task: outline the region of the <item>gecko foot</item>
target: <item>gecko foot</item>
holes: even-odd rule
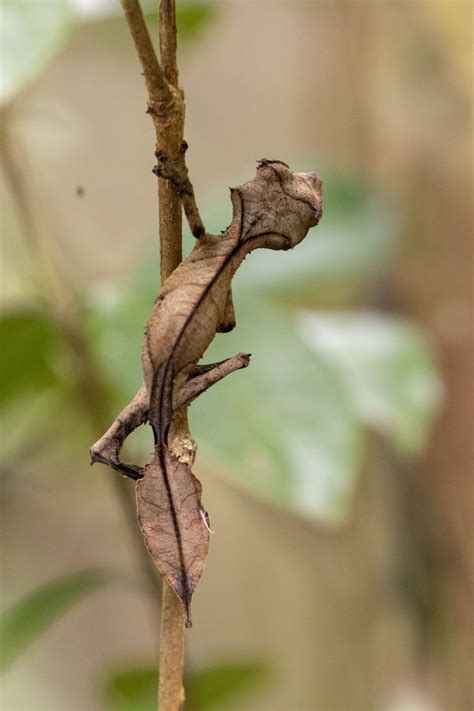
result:
[[[112,468],[127,477],[135,481],[137,481],[143,477],[143,473],[141,468],[135,465],[123,463],[119,460],[115,461],[104,456],[92,447],[90,451],[91,461],[91,466],[95,463],[102,463]]]

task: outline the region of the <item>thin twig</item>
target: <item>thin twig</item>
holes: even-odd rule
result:
[[[163,71],[168,82],[175,87],[178,87],[177,47],[177,38],[176,15],[175,4],[174,0],[160,0],[159,13],[160,19],[159,30],[160,58]]]
[[[163,281],[182,260],[182,242],[172,238],[178,228],[181,236],[182,201],[192,234],[197,238],[204,233],[205,229],[199,214],[192,185],[189,179],[185,159],[186,144],[183,140],[185,111],[183,94],[178,85],[178,74],[176,56],[176,20],[174,0],[160,0],[160,43],[161,65],[156,56],[150,36],[138,0],[121,0],[143,72],[148,93],[148,112],[153,120],[156,133],[156,149],[162,160],[157,167],[159,204],[168,206],[159,212],[161,277]],[[166,174],[166,170],[161,173],[164,163],[171,172],[172,176]],[[181,201],[176,199],[175,192],[179,194]]]
[[[142,67],[148,93],[150,110],[159,115],[165,107],[162,105],[172,101],[172,95],[167,81],[158,62],[150,36],[146,25],[141,7],[138,0],[122,0],[122,4],[125,15]]]

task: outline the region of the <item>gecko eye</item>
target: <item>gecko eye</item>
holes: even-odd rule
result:
[[[320,178],[312,171],[310,171],[306,173],[306,175],[309,182],[310,182],[317,192],[321,192],[322,186],[322,182]]]
[[[303,179],[306,184],[310,186],[311,189],[319,193],[322,187],[322,182],[320,178],[312,171],[307,171],[309,172],[295,173],[295,176]]]

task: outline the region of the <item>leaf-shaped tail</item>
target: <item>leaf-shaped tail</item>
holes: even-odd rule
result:
[[[138,520],[148,549],[159,571],[163,575],[182,603],[186,614],[186,627],[191,627],[191,601],[193,593],[204,569],[209,546],[210,530],[207,514],[201,503],[202,486],[187,464],[182,462],[173,455],[163,442],[156,446],[153,461],[143,469],[143,478],[138,481],[136,487]]]

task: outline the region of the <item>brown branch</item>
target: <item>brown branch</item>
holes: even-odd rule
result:
[[[164,283],[166,279],[182,260],[182,208],[179,196],[171,182],[163,178],[159,178],[158,183],[158,205],[160,245],[160,269],[161,283]],[[170,136],[170,145],[175,141]],[[160,138],[157,134],[157,146]]]
[[[184,705],[185,695],[183,683],[185,639],[184,634],[184,611],[181,603],[167,582],[163,580],[162,612],[160,634],[160,668],[158,698],[158,711],[179,711]],[[160,257],[160,269],[162,284],[182,260],[182,212],[180,196],[170,181],[160,178],[158,184]],[[175,8],[175,0],[160,0],[160,57],[168,80],[177,90],[178,80],[177,57],[177,38]],[[179,104],[175,103],[176,108],[169,120],[171,124],[167,132],[156,131],[157,147],[171,156],[181,156],[182,164],[185,168],[184,155],[182,151],[184,135],[184,100]],[[190,439],[187,418],[187,410],[183,409],[183,417],[178,419],[182,424],[178,432],[175,450],[180,448],[181,443]]]
[[[133,39],[142,68],[148,93],[150,112],[159,115],[166,111],[166,105],[174,100],[168,83],[158,61],[144,18],[142,10],[138,0],[121,0],[126,19]]]
[[[158,711],[178,711],[184,707],[185,695],[183,684],[184,652],[184,615],[181,602],[168,584],[163,580],[163,590],[160,637],[160,653],[158,703]]]
[[[177,163],[187,179],[183,148],[184,118],[184,99],[178,88],[175,0],[160,0],[160,55],[163,71],[158,61],[143,16],[138,0],[122,0],[125,16],[142,66],[149,99],[149,110],[155,126],[157,150],[167,155],[173,164]],[[184,612],[180,602],[167,583],[163,580],[162,618],[160,636],[160,658],[159,711],[180,711],[184,702],[183,676],[184,656]],[[158,195],[161,283],[166,279],[182,260],[182,209],[180,197],[172,182],[163,178],[158,179]],[[181,416],[176,418],[180,425],[174,439],[176,449],[180,448],[182,442],[190,440],[185,408]]]
[[[178,87],[177,48],[177,39],[176,16],[175,4],[174,0],[160,0],[159,13],[160,20],[159,29],[160,57],[165,76],[168,82],[175,87]]]

